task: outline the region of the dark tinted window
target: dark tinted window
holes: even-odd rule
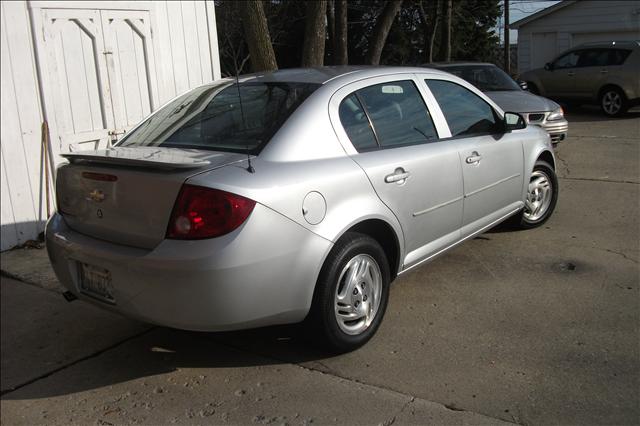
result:
[[[221,90],[219,85],[201,87],[191,91],[173,101],[148,119],[138,128],[122,141],[121,146],[155,146],[206,149],[224,151],[257,153],[271,138],[293,112],[318,86],[314,84],[290,83],[240,83],[240,98],[238,86],[234,84]]]
[[[352,94],[342,101],[339,108],[339,114],[341,122],[345,130],[356,150],[361,151],[374,148],[378,146],[373,132],[371,128],[367,117],[356,95]]]
[[[514,80],[507,74],[496,66],[490,65],[458,65],[452,66],[441,67],[442,70],[453,74],[464,79],[483,91],[518,91],[522,90]]]
[[[464,87],[450,81],[438,80],[425,80],[441,108],[453,136],[495,133],[498,129],[498,121],[492,107],[474,93]]]
[[[555,70],[556,69],[569,68],[576,67],[578,63],[579,56],[579,52],[571,52],[564,55],[559,58],[555,61],[553,65]]]
[[[608,62],[608,54],[607,50],[601,49],[590,49],[581,52],[579,61],[578,62],[578,66],[582,67],[601,66],[606,66]]]
[[[608,49],[608,61],[607,65],[622,65],[625,61],[631,52],[630,50],[616,49]]]
[[[370,86],[357,91],[357,95],[362,102],[371,120],[381,146],[385,147],[416,144],[437,140],[437,134],[432,120],[421,96],[413,82],[409,81],[396,81]]]

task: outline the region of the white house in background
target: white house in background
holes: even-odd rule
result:
[[[46,188],[41,143],[41,126],[46,119],[50,129],[52,167],[59,161],[61,152],[106,146],[156,108],[182,92],[220,78],[220,70],[214,6],[213,1],[183,1],[179,2],[169,1],[2,1],[0,5],[1,58],[1,249],[5,250],[38,236],[43,230],[46,218]]]
[[[617,1],[613,0],[591,1],[575,1],[565,0],[511,24],[510,28],[518,30],[518,68],[519,72],[542,67],[563,51],[570,48],[587,42],[606,41],[640,40],[640,1]]]

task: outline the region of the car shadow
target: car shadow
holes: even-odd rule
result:
[[[153,327],[143,334],[131,337],[113,346],[89,355],[28,382],[14,390],[4,391],[2,400],[25,400],[64,396],[155,376],[168,374],[182,370],[221,369],[276,365],[287,363],[297,364],[322,360],[336,356],[317,346],[307,337],[305,328],[301,325],[286,325],[244,331],[213,333],[183,331],[161,327]],[[73,331],[63,338],[74,339]],[[220,378],[220,374],[211,373],[211,376]],[[147,385],[143,379],[142,385]]]
[[[638,107],[632,109],[620,117],[609,117],[603,114],[598,106],[592,105],[587,105],[577,106],[562,104],[561,104],[565,110],[565,116],[569,123],[576,122],[599,122],[627,120],[640,118],[640,108]]]

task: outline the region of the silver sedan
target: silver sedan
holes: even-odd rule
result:
[[[337,351],[353,350],[368,341],[379,327],[387,306],[390,283],[399,275],[430,260],[458,244],[508,219],[521,228],[538,227],[552,215],[558,195],[554,156],[548,134],[536,126],[528,126],[520,115],[502,111],[494,102],[470,84],[450,74],[422,68],[356,68],[290,69],[217,81],[177,97],[138,125],[118,145],[106,150],[69,153],[57,173],[57,211],[45,229],[48,252],[58,278],[73,296],[147,322],[191,330],[229,330],[305,321],[328,347]]]

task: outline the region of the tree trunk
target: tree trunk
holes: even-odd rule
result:
[[[372,38],[369,44],[369,48],[365,60],[366,64],[379,65],[381,54],[391,27],[396,16],[402,5],[402,0],[389,0],[386,4],[374,27]]]
[[[336,65],[348,65],[348,50],[347,45],[348,41],[347,28],[347,0],[335,0],[335,42],[334,46],[335,62]]]
[[[440,0],[436,3],[435,12],[435,18],[432,31],[430,35],[429,44],[428,55],[428,59],[429,63],[433,63],[434,46],[437,33],[437,28],[441,18],[439,11],[439,7],[438,7]]]
[[[325,55],[328,51],[331,58],[331,64],[335,65],[335,24],[335,0],[328,0],[326,11],[327,32],[325,40]]]
[[[327,0],[306,1],[306,23],[304,43],[301,66],[306,67],[322,66],[324,62],[324,52],[326,32],[325,21]]]
[[[452,17],[452,0],[445,0],[446,7],[444,15],[444,24],[442,30],[442,45],[441,49],[443,61],[451,61],[451,39]]]
[[[254,72],[267,71],[276,70],[278,68],[269,32],[262,2],[259,0],[238,1],[237,3],[242,21],[245,37],[249,50],[252,67]]]
[[[434,44],[437,32],[437,30],[440,18],[440,0],[435,1],[437,2],[429,2],[433,5],[429,14],[426,13],[422,2],[418,2],[419,11],[423,21],[425,38],[425,59],[427,63],[433,63],[433,56]],[[431,16],[431,25],[429,22],[429,16]]]

